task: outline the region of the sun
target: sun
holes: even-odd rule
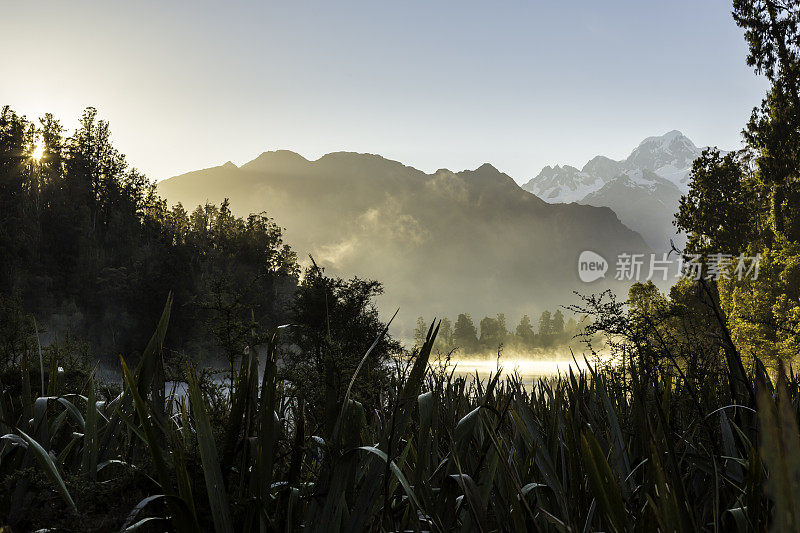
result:
[[[38,146],[35,146],[33,151],[31,154],[31,159],[33,159],[37,161],[41,160],[44,154],[44,147],[40,145],[36,145]]]

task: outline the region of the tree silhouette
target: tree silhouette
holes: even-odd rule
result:
[[[477,349],[479,344],[477,334],[477,330],[469,314],[461,313],[458,316],[453,329],[453,344],[467,353],[472,353]]]

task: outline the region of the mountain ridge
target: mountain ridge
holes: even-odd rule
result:
[[[509,176],[487,162],[474,169],[455,172],[443,168],[430,174],[378,155],[336,151],[312,162],[291,151],[267,152],[235,169],[223,165],[159,181],[158,192],[171,203],[179,202],[188,207],[207,202],[218,203],[228,197],[235,213],[265,212],[285,229],[285,239],[303,258],[312,253],[316,261],[337,275],[375,278],[386,284],[385,309],[401,307],[412,319],[422,312],[454,317],[459,312],[493,315],[497,313],[531,313],[574,301],[573,289],[582,288],[577,275],[577,258],[584,249],[595,249],[612,258],[615,253],[650,250],[640,235],[624,225],[610,207],[550,204],[523,189]]]

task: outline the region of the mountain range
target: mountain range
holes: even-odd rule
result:
[[[159,182],[158,192],[172,204],[180,202],[188,208],[207,202],[218,203],[229,197],[234,213],[265,212],[285,229],[285,239],[303,259],[309,254],[330,273],[346,277],[355,276],[379,279],[387,289],[379,304],[385,312],[400,308],[402,330],[412,326],[417,315],[455,317],[456,313],[470,312],[478,321],[482,316],[505,312],[511,319],[576,301],[572,291],[596,292],[614,283],[606,279],[584,286],[577,276],[577,258],[583,250],[592,250],[612,260],[618,253],[650,250],[639,234],[622,224],[612,209],[587,205],[548,203],[520,187],[513,179],[489,164],[459,172],[442,169],[430,174],[376,155],[344,152],[330,153],[313,162],[291,151],[268,151],[240,167],[231,163],[182,175]]]
[[[538,175],[523,185],[524,189],[551,203],[575,203],[586,205],[609,207],[613,209],[623,223],[641,234],[654,250],[669,250],[671,239],[678,247],[684,243],[684,237],[676,234],[672,219],[677,210],[680,197],[688,191],[692,163],[703,151],[677,129],[663,135],[645,138],[625,160],[617,161],[604,156],[596,156],[585,164],[582,169],[567,165],[544,168]]]

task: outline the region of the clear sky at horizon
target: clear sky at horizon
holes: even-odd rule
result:
[[[0,79],[0,102],[33,119],[50,110],[71,129],[84,106],[95,106],[110,123],[116,145],[134,165],[154,180],[231,161],[240,165],[266,150],[290,149],[310,159],[338,150],[377,153],[429,172],[441,168],[461,170],[489,162],[521,183],[536,175],[545,164],[581,165],[598,153],[621,160],[645,137],[678,128],[699,145],[740,146],[740,131],[768,85],[745,64],[746,46],[730,15],[730,3],[721,0],[693,1],[370,2],[162,1],[119,2],[42,0],[4,4],[0,43],[5,51]]]

